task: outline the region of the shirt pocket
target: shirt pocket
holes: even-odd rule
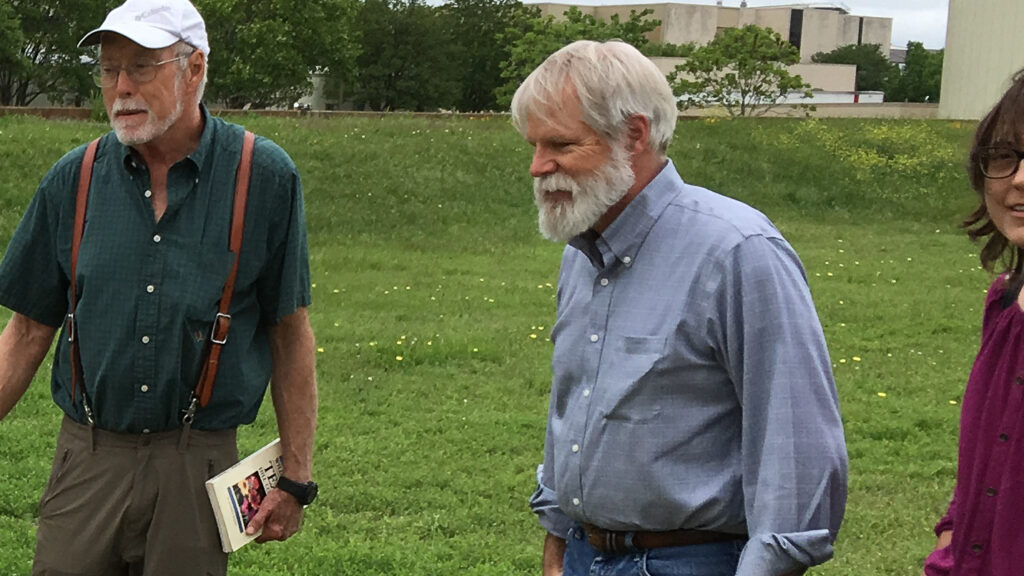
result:
[[[660,405],[667,379],[661,370],[668,338],[661,336],[620,335],[611,337],[610,347],[602,361],[599,385],[605,388],[604,395],[609,401],[606,419],[612,421],[624,421],[634,423],[643,423],[656,418],[660,412]]]
[[[189,261],[194,264],[190,274],[187,271],[184,280],[183,303],[186,318],[206,321],[212,323],[217,313],[222,293],[236,256],[229,250],[204,248],[200,246],[190,250]]]
[[[221,248],[207,249],[198,246],[193,248],[187,256],[192,265],[190,275],[184,277],[182,292],[182,319],[181,358],[179,379],[185,387],[190,390],[196,385],[208,344],[224,286],[234,261],[234,254]]]

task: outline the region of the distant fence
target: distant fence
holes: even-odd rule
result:
[[[781,105],[768,112],[768,117],[801,117],[807,115],[819,117],[874,118],[899,118],[932,119],[938,116],[938,104],[904,103],[860,103],[856,104],[819,104],[810,112],[798,106]],[[346,117],[382,117],[393,115],[438,118],[470,118],[507,117],[507,113],[484,112],[478,113],[432,112],[388,112],[342,111],[272,110],[242,110],[216,109],[212,113],[218,115],[253,115],[273,117],[300,117],[323,118]],[[59,107],[47,108],[18,107],[0,107],[0,116],[13,115],[32,115],[51,119],[74,120],[89,120],[92,111],[88,108]],[[681,119],[727,116],[727,112],[723,108],[714,107],[702,110],[687,110],[680,114]]]

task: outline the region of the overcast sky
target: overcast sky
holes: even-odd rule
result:
[[[893,18],[893,31],[892,42],[894,46],[905,47],[908,41],[920,41],[928,48],[943,48],[945,43],[946,25],[948,13],[948,0],[840,0],[854,15],[888,17]],[[658,2],[662,0],[553,0],[569,4],[588,5],[646,3]],[[748,0],[748,5],[754,7],[803,3],[815,3],[810,0]],[[682,3],[697,4],[715,4],[715,0],[676,0]],[[739,6],[741,0],[724,0],[725,6]],[[541,0],[525,0],[529,3]]]

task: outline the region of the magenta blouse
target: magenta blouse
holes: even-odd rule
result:
[[[1003,297],[1007,289],[1005,276],[999,276],[989,289],[984,310],[981,346],[970,375],[962,404],[957,481],[947,513],[934,528],[936,533],[953,530],[952,544],[946,548],[932,552],[925,562],[925,575],[930,576],[1019,576],[1024,573],[1024,430],[1024,312],[1013,299],[1004,307]]]

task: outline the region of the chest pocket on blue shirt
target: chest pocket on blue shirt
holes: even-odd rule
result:
[[[666,379],[659,376],[667,342],[667,337],[635,336],[612,336],[602,362],[602,372],[599,385],[605,388],[603,395],[610,401],[606,419],[639,423],[655,419],[660,412],[659,406],[665,392]]]

